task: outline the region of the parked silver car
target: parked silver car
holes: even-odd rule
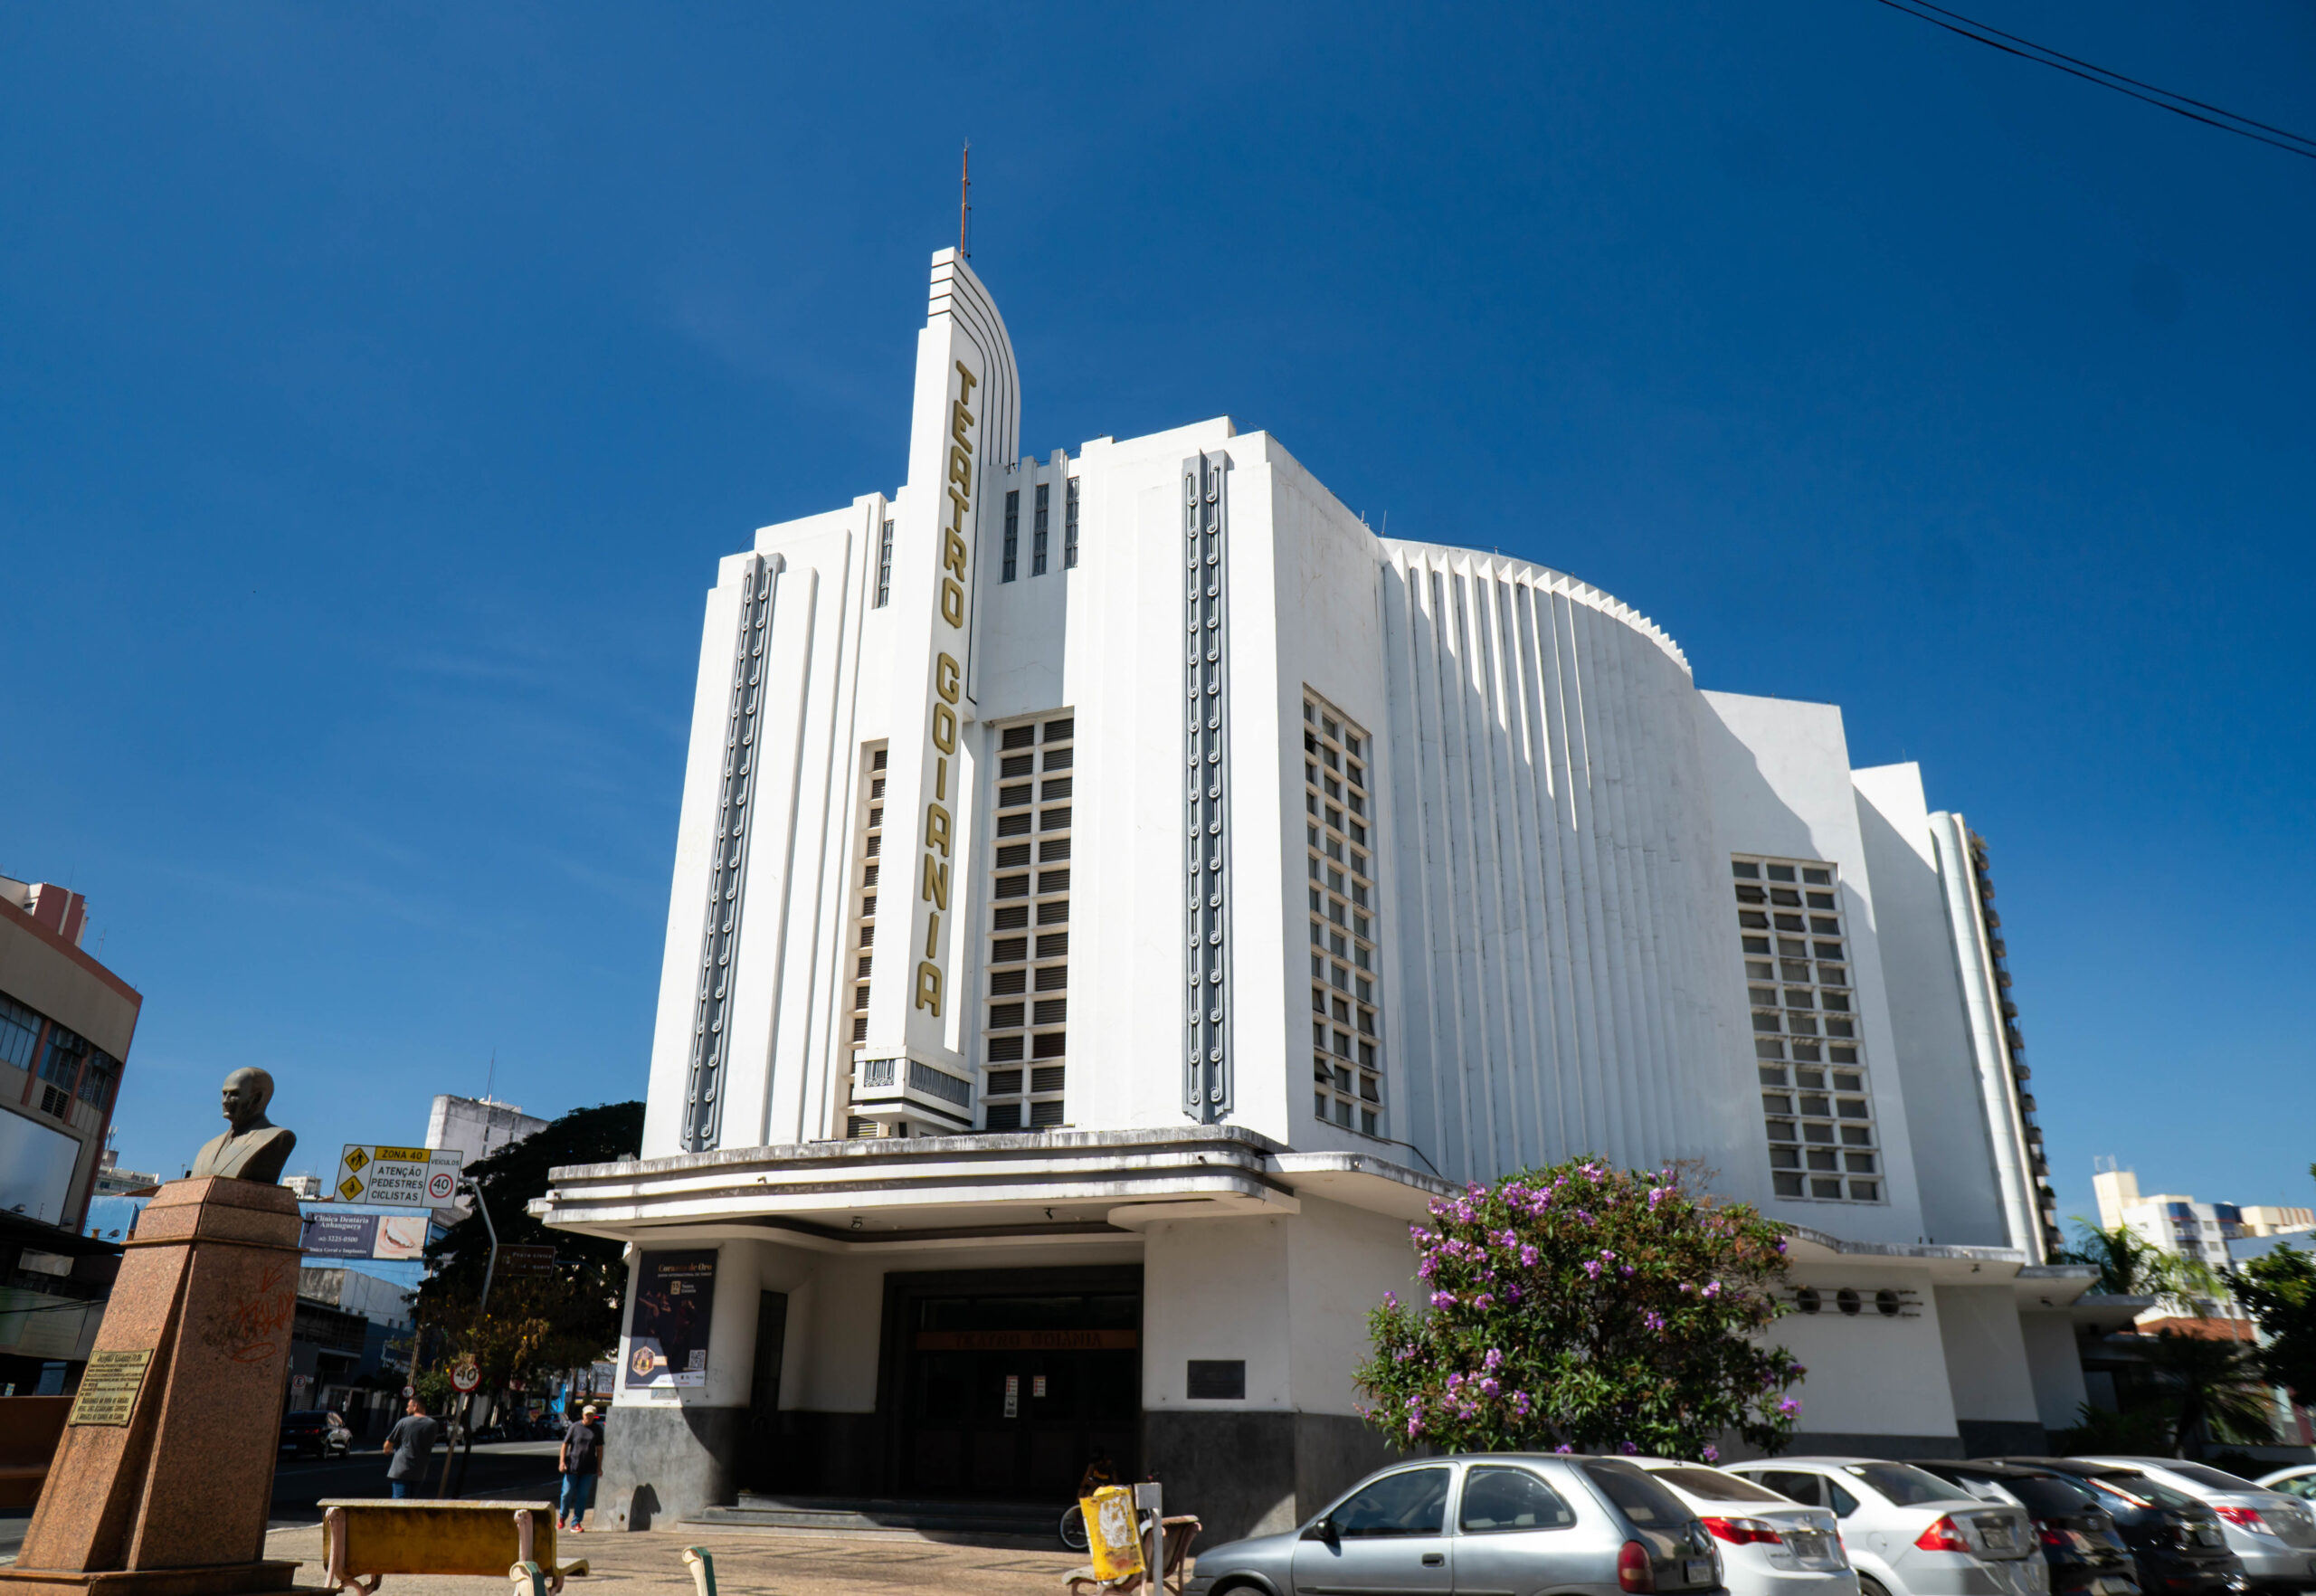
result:
[[[1732,1596],[1861,1596],[1859,1575],[1849,1566],[1841,1543],[1837,1520],[1829,1509],[1801,1506],[1751,1481],[1703,1464],[1641,1457],[1632,1460],[1685,1503],[1723,1545],[1723,1580]]]
[[[1843,1544],[1859,1575],[1864,1596],[2046,1596],[2050,1582],[2035,1527],[2024,1508],[1977,1501],[1952,1484],[1900,1462],[1844,1458],[1783,1458],[1730,1464],[1729,1470],[1799,1503],[1831,1508],[1840,1523]]]
[[[2294,1591],[2316,1589],[2316,1515],[2296,1496],[2266,1487],[2207,1465],[2176,1458],[2086,1455],[2086,1460],[2136,1468],[2153,1479],[2207,1504],[2218,1515],[2228,1548],[2243,1563],[2245,1575],[2254,1584],[2273,1590]]]
[[[1552,1454],[1485,1454],[1410,1461],[1372,1474],[1296,1530],[1231,1543],[1199,1553],[1185,1596],[1448,1596],[1451,1592],[1528,1596],[1545,1591],[1580,1596],[1655,1596],[1723,1591],[1715,1540],[1675,1496],[1625,1459]]]

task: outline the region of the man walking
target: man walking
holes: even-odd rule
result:
[[[438,1439],[441,1428],[414,1396],[406,1402],[406,1415],[393,1426],[381,1449],[393,1454],[387,1472],[391,1496],[396,1499],[407,1498],[422,1485],[428,1458]]]
[[[584,1533],[584,1516],[593,1502],[597,1479],[601,1472],[603,1438],[595,1404],[585,1405],[578,1420],[567,1428],[561,1445],[558,1470],[562,1477],[557,1525],[578,1533]]]

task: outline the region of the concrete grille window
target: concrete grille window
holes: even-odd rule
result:
[[[1020,493],[1017,489],[1006,493],[1003,527],[1001,582],[1009,583],[1016,581],[1019,536]]]
[[[995,800],[983,1060],[984,1128],[994,1131],[1059,1127],[1066,1123],[1070,865],[1074,797],[1074,717],[1059,717],[1000,729]]]
[[[1739,856],[1732,859],[1732,879],[1774,1190],[1779,1197],[1870,1202],[1884,1201],[1883,1181],[1836,868],[1828,862]]]
[[[865,750],[858,830],[859,842],[849,887],[855,930],[846,956],[846,974],[850,978],[849,1019],[850,1043],[856,1051],[866,1039],[877,918],[887,750],[881,746]]]
[[[1078,563],[1078,547],[1080,494],[1080,480],[1073,476],[1067,480],[1066,491],[1063,564],[1065,568],[1075,568]]]
[[[1314,1079],[1315,1117],[1370,1135],[1380,1135],[1383,1104],[1376,985],[1380,959],[1377,949],[1376,903],[1369,828],[1372,819],[1368,736],[1317,699],[1305,698],[1304,739]]]
[[[1040,575],[1048,573],[1050,484],[1039,483],[1035,488],[1031,575]]]

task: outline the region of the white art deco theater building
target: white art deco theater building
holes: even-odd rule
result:
[[[679,1516],[749,1489],[888,1497],[1064,1500],[1097,1447],[1220,1533],[1287,1522],[1386,1454],[1354,1411],[1366,1309],[1412,1274],[1407,1224],[1451,1185],[1583,1153],[1638,1167],[1695,1159],[1721,1191],[1793,1226],[1798,1312],[1775,1332],[1807,1365],[1801,1445],[1900,1455],[2036,1447],[2085,1397],[2075,1347],[2088,1270],[2046,1263],[2055,1223],[1983,850],[1957,814],[1930,811],[1915,765],[1852,769],[1837,707],[1699,690],[1676,642],[1618,599],[1538,565],[1374,536],[1273,438],[1220,419],[1036,460],[1019,453],[1020,386],[1003,322],[966,264],[942,254],[919,341],[906,486],[759,532],[707,594],[641,1160],[561,1171],[539,1211],[555,1225],[631,1242],[630,1315],[603,1507],[612,1519]]]

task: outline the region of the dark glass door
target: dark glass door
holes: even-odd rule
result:
[[[905,1331],[901,1485],[909,1494],[1014,1500],[1068,1500],[1096,1449],[1107,1453],[1123,1478],[1134,1468],[1140,1405],[1139,1297],[1131,1293],[1087,1293],[925,1297],[908,1305]]]

